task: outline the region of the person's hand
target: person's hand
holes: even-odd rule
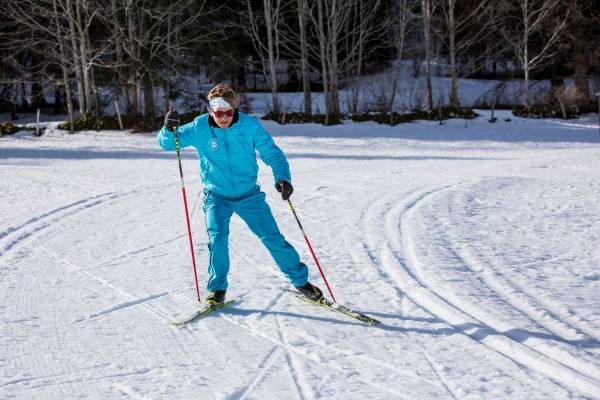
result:
[[[168,113],[166,114],[164,122],[164,126],[168,131],[173,132],[174,128],[178,128],[180,125],[180,120],[178,112],[173,108],[172,107]]]
[[[288,181],[280,180],[278,182],[276,187],[278,192],[280,192],[283,200],[285,201],[289,200],[289,199],[293,192],[293,186]]]

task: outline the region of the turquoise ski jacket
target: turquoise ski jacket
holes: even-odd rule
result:
[[[180,126],[177,131],[181,149],[191,146],[196,148],[200,163],[200,174],[204,189],[222,196],[233,199],[244,197],[258,188],[257,181],[258,166],[256,153],[257,149],[262,160],[271,167],[276,184],[280,180],[291,182],[289,165],[283,151],[277,147],[272,138],[262,127],[259,120],[239,111],[237,117],[229,128],[219,128],[209,124],[209,114],[205,114],[196,118],[190,123]],[[163,127],[157,136],[157,141],[160,147],[165,150],[176,151],[174,135]]]

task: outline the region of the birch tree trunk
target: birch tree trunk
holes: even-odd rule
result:
[[[362,61],[362,43],[361,39],[363,30],[359,29],[358,39],[354,34],[349,38],[347,37],[345,41],[345,50],[346,54],[350,54],[353,48],[358,47],[358,61],[354,55],[351,59],[352,65],[348,68],[346,68],[346,82],[352,82],[351,85],[348,103],[348,109],[350,114],[358,114],[358,109],[360,80]],[[358,10],[358,6],[356,6],[352,20],[348,19],[345,30],[349,33],[353,27],[360,26],[361,10]],[[359,0],[361,6],[362,8],[362,0]]]
[[[433,109],[433,98],[431,76],[431,70],[430,57],[431,45],[430,40],[431,34],[431,0],[422,0],[423,30],[424,28],[424,42],[425,64],[425,70],[427,90],[428,110],[430,113]]]
[[[319,41],[319,50],[321,62],[321,73],[323,84],[323,93],[325,104],[325,124],[329,124],[329,117],[331,113],[331,105],[329,93],[329,86],[327,58],[327,54],[328,50],[326,40],[323,13],[323,0],[317,0],[317,34]]]
[[[330,51],[330,63],[329,68],[331,89],[330,87],[330,106],[332,114],[340,114],[339,93],[339,83],[338,74],[339,70],[338,55],[338,31],[340,15],[338,8],[337,0],[332,0],[331,8],[329,11],[328,24]]]
[[[119,89],[123,98],[126,112],[131,111],[131,101],[128,88],[127,90],[127,80],[124,72],[123,41],[123,35],[121,31],[119,15],[120,11],[117,0],[111,0],[111,13],[113,17],[112,24],[113,22],[113,34],[115,46],[115,60],[117,64],[115,68]]]
[[[127,0],[126,14],[127,14],[128,49],[129,57],[133,60],[128,67],[128,88],[133,89],[133,100],[132,109],[127,112],[131,114],[141,115],[140,92],[139,77],[137,69],[139,60],[138,55],[137,24],[136,22],[138,15],[135,15],[136,9],[133,0]]]
[[[522,16],[524,24],[523,39],[522,64],[524,72],[524,102],[525,106],[529,106],[529,74],[530,70],[529,65],[529,45],[528,47],[530,29],[529,22],[529,11],[528,0],[522,0],[521,6],[522,12]]]
[[[71,52],[73,59],[73,65],[75,70],[77,85],[77,91],[80,116],[85,120],[86,115],[85,114],[86,108],[85,91],[83,81],[83,76],[82,65],[79,56],[79,47],[77,41],[77,34],[75,24],[73,9],[72,0],[66,0],[66,10],[69,23],[69,34],[71,41]]]
[[[551,60],[557,49],[558,42],[561,37],[570,14],[572,5],[561,0],[510,0],[507,7],[500,10],[506,14],[492,19],[498,27],[500,32],[512,49],[524,73],[524,79],[523,102],[525,106],[530,106],[529,84],[531,71],[542,66]],[[518,19],[511,18],[515,15],[519,15]],[[543,41],[533,39],[543,37]]]
[[[392,84],[392,89],[390,99],[388,105],[388,112],[390,115],[390,124],[394,124],[393,117],[393,110],[396,94],[397,84],[400,77],[401,66],[401,62],[403,58],[406,33],[407,26],[409,21],[409,6],[407,0],[396,0],[396,4],[398,13],[398,17],[396,26],[397,30],[395,33],[395,43],[397,58],[397,65],[394,72]]]
[[[83,26],[84,22],[81,16],[81,2],[76,0],[75,3],[75,17],[79,48],[79,58],[81,63],[83,75],[83,85],[85,100],[85,109],[87,113],[91,112],[92,103],[91,96],[92,91],[90,79],[90,74],[88,60],[87,41]]]
[[[297,6],[299,26],[300,36],[301,65],[304,99],[304,113],[310,117],[312,114],[312,102],[310,82],[309,67],[306,32],[306,0],[297,0]]]
[[[469,49],[480,40],[483,34],[489,31],[489,27],[490,23],[482,18],[491,1],[489,0],[481,0],[459,8],[462,3],[457,0],[434,0],[436,5],[440,8],[439,16],[441,24],[445,29],[441,32],[437,31],[434,26],[432,31],[436,32],[440,38],[442,38],[448,50],[448,54],[450,66],[451,87],[450,100],[451,106],[456,107],[460,106],[458,91],[458,78],[457,57]],[[482,56],[475,59],[475,64],[480,60],[484,61],[484,70],[487,63],[487,57],[489,53],[499,54],[502,52],[498,44],[492,49],[486,48]]]
[[[69,117],[70,129],[69,128],[70,133],[74,133],[74,113],[73,108],[72,95],[69,78],[68,65],[67,57],[64,46],[63,37],[61,26],[59,21],[56,0],[53,0],[53,7],[56,33],[58,38],[60,58],[61,58],[61,66],[63,81],[65,88],[67,107]]]
[[[99,92],[96,83],[94,66],[92,62],[89,53],[87,59],[91,61],[87,67],[89,71],[90,97],[93,97],[94,105],[94,111],[96,119],[98,123],[98,119],[102,113],[102,110],[100,104]],[[86,51],[92,48],[89,36],[89,30],[85,29],[84,31],[86,47]],[[98,129],[98,126],[95,128]]]
[[[258,12],[259,17],[255,11],[256,7],[251,0],[246,0],[247,12],[241,17],[250,23],[242,26],[251,39],[254,47],[261,60],[265,79],[269,84],[271,90],[272,100],[272,110],[276,115],[281,112],[278,96],[277,71],[277,63],[279,56],[279,50],[280,44],[279,40],[280,32],[279,22],[282,17],[281,12],[282,0],[263,0]],[[262,28],[266,29],[266,43],[265,40]]]
[[[277,84],[276,67],[273,34],[273,13],[271,5],[271,0],[263,0],[263,8],[267,33],[267,49],[269,69],[271,93],[272,95],[272,104],[273,112],[278,115],[280,111],[277,90]]]
[[[456,62],[456,48],[455,43],[456,31],[455,10],[456,0],[448,0],[448,24],[449,46],[450,69],[451,79],[451,86],[450,103],[452,107],[458,108],[459,104],[457,83]]]

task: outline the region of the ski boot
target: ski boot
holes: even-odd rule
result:
[[[321,290],[317,287],[313,285],[309,282],[302,286],[295,286],[295,287],[298,291],[309,299],[315,302],[319,303],[323,298],[323,294]]]
[[[225,300],[226,290],[214,290],[216,291],[209,292],[209,293],[206,299],[206,303],[210,305],[218,305],[224,303]]]

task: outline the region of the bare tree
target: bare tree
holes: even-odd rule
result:
[[[310,13],[316,33],[316,36],[318,40],[318,52],[317,54],[321,64],[321,74],[323,85],[323,94],[325,102],[325,124],[329,124],[329,117],[331,113],[331,101],[329,93],[330,89],[329,80],[329,70],[332,66],[328,65],[329,55],[331,50],[327,43],[327,38],[324,17],[324,9],[323,0],[316,0],[316,9],[317,15],[315,18],[314,13]]]
[[[70,0],[44,0],[36,1],[25,0],[21,1],[8,1],[5,8],[6,16],[16,23],[20,29],[28,32],[28,40],[20,40],[12,44],[18,48],[17,52],[28,51],[41,61],[35,66],[39,70],[44,70],[45,74],[39,72],[35,75],[42,81],[49,81],[54,79],[52,68],[59,67],[62,71],[62,79],[66,90],[68,107],[72,106],[69,76],[69,71],[75,70],[78,89],[80,113],[82,116],[86,111],[86,102],[84,86],[84,76],[80,57],[82,48],[73,34],[76,30],[75,23]],[[32,67],[31,61],[24,64],[19,64],[19,68],[28,69]],[[67,30],[63,31],[62,26],[70,26]],[[70,119],[74,118],[73,113],[70,109]],[[47,69],[44,65],[51,67]]]
[[[316,15],[311,14],[318,42],[318,51],[315,51],[315,55],[320,59],[321,65],[321,72],[324,90],[325,108],[325,123],[328,124],[331,114],[340,114],[339,95],[339,80],[338,75],[340,71],[338,49],[340,37],[343,30],[347,27],[346,22],[350,15],[352,5],[353,1],[325,0],[316,0]]]
[[[569,17],[570,9],[569,4],[561,0],[504,0],[497,5],[498,17],[492,16],[493,21],[497,21],[498,29],[511,48],[524,73],[524,105],[528,106],[530,102],[529,89],[530,73],[544,65],[556,54],[556,46],[564,30]]]
[[[301,77],[303,85],[304,101],[304,113],[308,115],[312,115],[312,98],[310,82],[310,67],[308,58],[307,27],[307,15],[308,11],[307,4],[307,0],[297,0],[297,9],[299,29],[300,54],[301,70]]]
[[[457,77],[457,56],[463,54],[465,50],[469,48],[480,39],[483,34],[489,29],[489,21],[483,21],[482,15],[489,4],[489,0],[480,0],[468,2],[455,0],[433,0],[437,2],[441,17],[442,27],[442,31],[437,34],[445,43],[448,50],[450,65],[451,86],[450,103],[453,107],[458,107],[459,103]]]
[[[65,25],[69,27],[67,36],[71,44],[70,52],[72,59],[72,64],[75,70],[78,90],[80,113],[84,117],[95,108],[97,116],[100,111],[97,86],[95,80],[95,73],[94,69],[98,66],[97,62],[106,54],[108,48],[104,45],[97,45],[90,40],[90,30],[94,24],[98,24],[98,16],[101,10],[101,4],[95,1],[75,0],[57,0],[57,9],[67,20]]]
[[[104,65],[116,73],[128,114],[143,114],[149,117],[154,116],[155,108],[154,90],[160,81],[163,85],[167,97],[170,91],[171,79],[186,61],[185,53],[196,46],[201,46],[213,40],[222,33],[223,27],[213,28],[212,24],[198,24],[199,19],[210,20],[216,13],[222,10],[223,6],[209,7],[207,0],[197,1],[179,0],[161,4],[151,0],[129,0],[122,2],[112,0],[107,7],[112,13],[102,14],[103,22],[113,33],[111,41],[112,62]]]
[[[69,73],[67,59],[67,53],[65,47],[61,24],[58,13],[57,1],[53,0],[53,8],[56,33],[58,41],[60,58],[63,62],[60,63],[63,77],[63,82],[65,89],[70,128],[70,132],[73,133],[74,129],[74,115],[71,88],[69,78]]]
[[[428,110],[430,113],[433,109],[433,94],[431,76],[431,36],[432,6],[432,0],[421,0],[421,10],[423,22],[424,43],[425,63],[425,73],[427,92]]]
[[[394,48],[395,46],[397,63],[392,80],[392,88],[387,109],[390,116],[390,123],[393,123],[393,108],[396,96],[398,82],[402,68],[402,60],[404,56],[407,31],[410,23],[414,20],[416,16],[413,11],[416,5],[418,0],[394,0],[392,29]]]
[[[356,0],[350,10],[351,16],[347,21],[346,35],[344,36],[346,45],[345,52],[345,56],[340,63],[340,69],[347,72],[347,78],[351,91],[350,113],[358,113],[358,98],[361,78],[365,61],[369,55],[381,48],[374,43],[379,43],[383,44],[382,38],[391,25],[392,21],[388,18],[379,21],[378,14],[380,10],[381,0],[375,0],[367,1],[363,0]]]
[[[276,66],[279,60],[280,52],[280,23],[285,3],[281,0],[262,0],[262,7],[257,13],[252,4],[252,0],[246,0],[248,24],[242,23],[251,39],[255,49],[262,61],[265,78],[269,81],[271,90],[272,100],[272,109],[275,114],[279,114],[280,110],[278,96],[278,86]],[[261,29],[266,30],[266,39],[261,33]]]
[[[339,93],[340,89],[339,75],[350,68],[355,76],[360,76],[366,54],[370,51],[376,51],[375,47],[367,48],[366,43],[370,40],[376,41],[377,35],[382,33],[387,25],[383,24],[377,24],[375,18],[381,4],[381,0],[374,0],[369,3],[363,0],[316,0],[310,14],[318,44],[311,47],[314,56],[320,60],[324,91],[325,105],[325,119],[327,124],[331,115],[340,113]],[[359,18],[353,19],[354,15]],[[344,46],[345,42],[350,44]],[[353,79],[355,85],[358,83]]]

